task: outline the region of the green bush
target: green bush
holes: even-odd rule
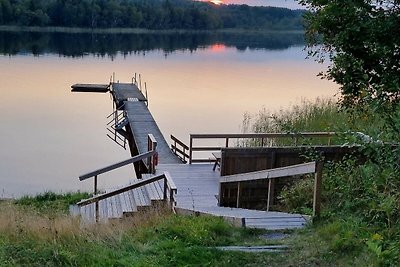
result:
[[[280,210],[294,212],[296,213],[312,215],[314,183],[314,179],[309,176],[296,181],[292,184],[286,185],[280,193],[278,197],[279,206],[281,207]]]

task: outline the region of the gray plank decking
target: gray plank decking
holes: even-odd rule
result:
[[[219,183],[220,175],[219,171],[213,171],[213,164],[197,164],[187,165],[182,163],[171,151],[146,104],[147,100],[135,84],[112,83],[112,93],[118,106],[124,103],[123,108],[126,112],[126,116],[139,154],[147,152],[148,133],[153,135],[157,141],[157,150],[159,154],[159,163],[156,175],[168,171],[178,189],[176,197],[177,209],[184,213],[208,214],[215,216],[220,216],[249,227],[273,230],[299,228],[303,227],[308,221],[307,216],[277,212],[271,212],[234,208],[222,207],[218,206]],[[142,188],[136,189],[99,201],[99,214],[100,220],[107,220],[111,218],[119,218],[125,215],[149,206],[152,202],[162,199],[163,182],[159,182]],[[89,221],[95,221],[95,203],[80,208],[82,217]]]
[[[304,216],[299,214],[292,214],[281,212],[270,212],[237,208],[221,207],[218,206],[219,183],[220,173],[212,170],[213,164],[195,164],[189,165],[181,164],[177,165],[171,164],[162,164],[157,167],[157,173],[169,172],[178,189],[176,198],[177,202],[177,208],[189,212],[206,214],[228,218],[238,221],[242,220],[246,227],[255,228],[260,228],[274,230],[300,228],[307,224],[308,220],[308,216]]]
[[[160,164],[177,164],[182,163],[177,156],[172,153],[169,146],[166,141],[152,115],[144,102],[140,101],[133,102],[127,101],[124,107],[127,113],[127,116],[132,133],[138,149],[139,153],[144,153],[148,151],[148,134],[153,134],[153,135],[157,141],[157,149],[159,156],[158,156]]]
[[[135,84],[129,83],[112,83],[112,87],[114,96],[116,100],[121,101],[125,101],[129,99],[129,98],[133,99],[137,99],[139,101],[147,101],[146,97],[143,94]]]
[[[159,163],[164,164],[177,164],[182,163],[177,156],[172,153],[169,146],[166,141],[153,117],[146,104],[147,100],[135,84],[117,83],[113,83],[112,85],[114,97],[116,101],[122,101],[126,104],[123,107],[127,114],[127,118],[129,122],[129,126],[133,135],[136,146],[140,154],[144,153],[148,151],[148,134],[153,134],[153,135],[157,141],[157,149],[159,156]]]

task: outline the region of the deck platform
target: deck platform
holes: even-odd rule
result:
[[[136,84],[132,83],[113,83],[111,84],[112,88],[112,92],[114,99],[114,100],[117,104],[117,107],[120,107],[123,103],[125,101],[130,100],[134,100],[138,101],[147,102],[147,100],[143,93],[140,91]]]
[[[177,210],[183,213],[205,214],[222,217],[237,224],[252,228],[259,228],[271,230],[276,230],[300,228],[307,224],[310,218],[306,216],[298,214],[292,214],[281,212],[270,212],[237,208],[222,207],[218,206],[219,183],[220,175],[219,171],[213,171],[213,164],[194,164],[190,165],[184,164],[162,164],[157,167],[157,175],[166,171],[170,173],[178,189],[176,197],[177,205]]]

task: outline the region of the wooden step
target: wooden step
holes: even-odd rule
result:
[[[148,195],[152,203],[155,202],[162,202],[163,200],[163,192],[159,183],[159,181],[148,184],[148,185],[145,186]]]
[[[163,201],[163,193],[164,181],[157,181],[138,188],[133,189],[108,198],[100,200],[98,203],[98,219],[102,221],[106,221],[118,219],[125,217],[132,216],[135,212],[148,210],[151,206]],[[78,210],[84,220],[84,221],[92,223],[96,222],[96,203],[92,203],[91,204],[78,208],[72,209],[76,214]],[[111,191],[117,190],[119,188],[113,188]],[[137,179],[130,181],[133,182],[137,182]]]

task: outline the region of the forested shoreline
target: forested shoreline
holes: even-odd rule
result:
[[[0,0],[0,25],[22,26],[57,27],[77,27],[97,29],[102,28],[121,28],[166,29],[210,30],[231,28],[250,29],[291,30],[301,30],[304,11],[272,7],[253,7],[245,5],[223,5],[219,6],[209,3],[186,0]]]

